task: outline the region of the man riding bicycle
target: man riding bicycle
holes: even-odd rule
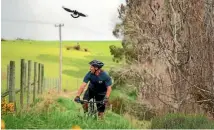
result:
[[[104,65],[105,64],[100,61],[96,60],[92,60],[94,61],[89,62],[90,66],[90,70],[85,76],[83,80],[83,82],[78,91],[77,95],[74,100],[77,102],[81,101],[80,100],[80,97],[82,93],[87,85],[88,82],[90,81],[89,85],[85,93],[84,92],[83,100],[89,101],[91,98],[95,97],[95,100],[98,101],[104,101],[105,103],[105,104],[101,103],[97,103],[96,106],[97,104],[98,117],[102,119],[103,119],[104,114],[105,110],[105,105],[107,103],[112,89],[111,90],[112,81],[110,77],[106,72],[101,69]],[[84,103],[83,106],[84,112],[87,112],[88,110],[88,103]]]

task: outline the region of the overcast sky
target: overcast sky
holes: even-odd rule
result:
[[[120,4],[126,0],[1,0],[1,33],[2,37],[7,39],[22,38],[38,40],[59,40],[58,28],[54,27],[54,23],[64,23],[64,27],[62,27],[62,39],[65,40],[118,40],[112,34],[112,30],[115,24],[118,20],[118,14],[117,9]],[[62,9],[62,6],[84,13],[88,15],[88,17],[80,17],[76,19],[72,18],[69,13]]]

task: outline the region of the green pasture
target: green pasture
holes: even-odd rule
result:
[[[97,59],[102,61],[105,63],[104,70],[109,70],[112,66],[119,65],[113,62],[110,53],[109,46],[112,45],[121,46],[120,41],[63,41],[62,45],[63,47],[62,51],[63,55],[63,67],[62,69],[63,73],[62,77],[63,79],[62,83],[63,85],[63,89],[74,90],[78,88],[81,83],[84,76],[89,70],[88,62],[94,59]],[[45,78],[49,78],[55,79],[59,77],[59,41],[2,41],[1,46],[2,57],[1,57],[2,89],[3,93],[6,89],[6,80],[7,66],[11,60],[15,61],[16,71],[15,69],[16,81],[16,88],[19,88],[20,84],[20,60],[24,58],[26,62],[29,60],[40,63],[44,64],[45,72]],[[71,46],[77,45],[77,42],[79,42],[81,50],[80,51],[72,49],[67,51],[66,47]],[[87,47],[88,52],[83,51]],[[33,69],[32,70],[32,76],[33,74]],[[54,82],[51,84],[55,85]],[[31,67],[33,68],[33,63]]]

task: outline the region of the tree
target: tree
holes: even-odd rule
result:
[[[211,114],[214,118],[214,46],[214,23],[213,17],[214,13],[213,7],[214,5],[214,0],[184,0],[180,1],[174,0],[127,0],[126,6],[121,5],[119,9],[119,17],[122,22],[116,25],[113,33],[117,37],[123,34],[123,51],[121,51],[129,65],[116,71],[112,70],[112,75],[116,74],[115,79],[119,83],[127,83],[137,87],[139,95],[143,96],[145,90],[149,90],[151,99],[149,99],[151,104],[155,106],[157,102],[162,102],[162,108],[167,106],[174,111],[187,111],[187,108],[191,103],[194,111],[196,103],[202,106],[206,112]],[[116,50],[113,56],[120,57]]]

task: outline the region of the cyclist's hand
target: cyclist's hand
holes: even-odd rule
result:
[[[107,104],[109,102],[109,98],[105,97],[104,99],[104,103]]]
[[[80,97],[78,96],[76,96],[74,100],[76,102],[80,102]]]

